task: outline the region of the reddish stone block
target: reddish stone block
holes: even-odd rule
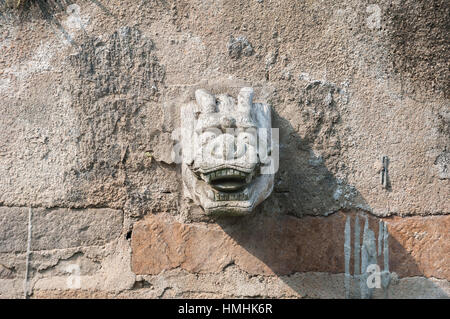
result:
[[[213,224],[200,223],[182,224],[165,215],[152,215],[134,225],[132,240],[132,268],[136,274],[157,274],[163,271],[178,268],[197,273],[218,273],[232,262],[250,274],[285,275],[297,272],[319,272],[344,273],[347,261],[350,274],[355,274],[355,261],[360,266],[362,253],[355,254],[355,237],[359,241],[359,251],[370,250],[381,270],[397,272],[399,276],[422,276],[450,279],[448,263],[450,216],[391,218],[380,219],[363,213],[340,212],[327,217],[310,217],[298,218],[290,216],[268,216],[262,215],[237,219],[220,220]],[[385,251],[384,233],[379,231],[380,221],[386,222],[389,234]],[[350,242],[349,261],[345,259],[344,244],[346,237]],[[350,229],[344,230],[347,220],[350,224]],[[359,223],[359,232],[355,227],[356,219]],[[371,236],[364,236],[364,232],[373,232]],[[367,219],[367,229],[364,228]],[[387,270],[385,264],[389,266]]]

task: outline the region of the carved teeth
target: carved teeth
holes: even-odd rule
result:
[[[205,181],[209,183],[217,179],[219,179],[223,177],[230,177],[243,179],[247,177],[250,175],[244,172],[233,169],[222,169],[210,173],[204,174],[205,178]]]
[[[229,193],[215,192],[214,194],[215,196],[214,197],[215,201],[244,201],[249,199],[248,193],[246,190],[245,192],[235,193]]]

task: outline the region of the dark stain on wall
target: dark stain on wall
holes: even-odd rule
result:
[[[402,79],[409,82],[413,85],[404,85],[404,90],[408,89],[412,92],[403,92],[413,97],[424,94],[434,94],[441,95],[446,98],[450,96],[448,71],[450,66],[450,2],[446,0],[437,0],[421,1],[413,0],[411,1],[401,1],[397,4],[390,4],[384,13],[388,39],[388,47],[394,72],[401,75]]]

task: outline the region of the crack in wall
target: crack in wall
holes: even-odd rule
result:
[[[26,266],[24,284],[24,299],[28,299],[28,292],[29,288],[28,286],[29,266],[31,253],[32,225],[32,208],[29,208],[28,215],[28,234],[27,241],[26,262]]]

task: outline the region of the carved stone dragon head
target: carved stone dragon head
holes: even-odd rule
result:
[[[240,92],[236,101],[232,96],[222,94],[215,96],[202,89],[195,91],[196,103],[192,102],[183,106],[181,111],[182,129],[181,143],[183,160],[182,167],[182,175],[185,195],[203,208],[208,214],[225,214],[242,215],[250,212],[271,194],[273,187],[274,180],[273,159],[271,155],[272,147],[271,113],[269,105],[260,103],[253,103],[253,88],[243,87]]]

